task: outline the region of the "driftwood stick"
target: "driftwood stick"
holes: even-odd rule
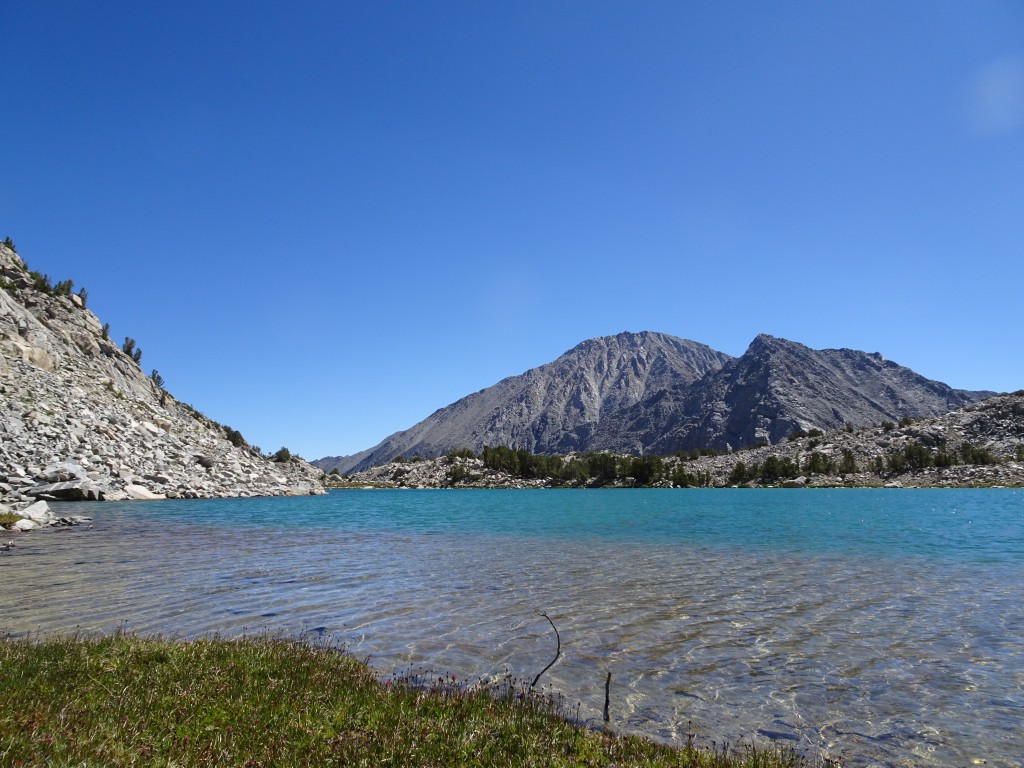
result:
[[[610,722],[609,703],[610,705],[610,685],[612,674],[608,671],[605,683],[605,697],[603,715],[603,719],[606,724]]]
[[[552,660],[546,667],[537,674],[530,686],[530,690],[534,689],[541,676],[553,666],[560,656],[561,652],[560,637],[557,629],[550,617],[545,612],[538,614],[542,616],[548,621],[555,633],[557,645],[555,657]]]

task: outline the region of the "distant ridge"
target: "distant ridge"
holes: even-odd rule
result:
[[[800,428],[836,429],[845,425],[866,426],[889,420],[937,416],[995,394],[960,390],[926,378],[879,355],[845,349],[814,350],[797,343],[762,334],[758,335],[739,359],[694,341],[648,331],[639,333],[628,332],[584,341],[552,362],[508,378],[441,409],[409,429],[394,434],[372,448],[349,457],[326,457],[312,463],[323,471],[356,472],[401,456],[435,457],[453,449],[502,445],[539,454],[562,454],[573,451],[606,450],[632,454],[667,453],[681,449],[738,447],[780,440]]]

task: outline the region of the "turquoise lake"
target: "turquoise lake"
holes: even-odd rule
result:
[[[0,554],[0,631],[11,633],[129,630],[182,636],[275,632],[290,636],[331,637],[384,674],[422,667],[468,680],[505,674],[530,679],[552,659],[556,643],[544,611],[561,633],[563,656],[541,680],[583,719],[601,720],[605,673],[612,672],[611,713],[616,728],[670,741],[774,741],[851,766],[1020,766],[1024,745],[1024,491],[1017,489],[350,491],[300,498],[53,505],[62,511],[94,516],[92,527],[21,535],[14,550]]]

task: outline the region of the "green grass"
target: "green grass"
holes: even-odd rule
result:
[[[497,688],[463,686],[448,680],[379,679],[364,664],[337,650],[271,638],[205,639],[190,642],[116,634],[97,638],[0,639],[0,766],[72,765],[249,766],[686,766],[692,768],[777,768],[804,764],[798,756],[786,750],[705,750],[689,745],[677,750],[636,737],[616,737],[569,723],[550,699],[529,695],[510,681]]]
[[[0,513],[0,526],[12,525],[22,519],[21,515],[10,513]]]

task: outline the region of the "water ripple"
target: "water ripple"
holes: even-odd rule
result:
[[[1022,649],[1024,568],[1019,559],[983,552],[982,560],[864,550],[851,554],[836,546],[771,548],[742,539],[661,537],[611,536],[614,520],[607,519],[593,536],[540,535],[541,526],[513,536],[506,521],[489,527],[435,519],[445,494],[400,494],[403,514],[414,514],[416,497],[428,500],[415,525],[379,524],[380,509],[346,509],[347,523],[283,525],[268,502],[259,507],[263,522],[216,520],[223,501],[202,525],[179,509],[99,505],[94,529],[20,537],[15,555],[0,559],[2,579],[19,587],[0,596],[0,627],[16,632],[136,630],[190,637],[208,633],[272,632],[330,634],[385,672],[424,665],[468,680],[506,672],[529,679],[551,659],[555,640],[540,610],[552,616],[562,636],[564,656],[542,679],[590,717],[600,717],[606,672],[612,672],[612,716],[619,727],[678,742],[693,732],[701,743],[749,738],[788,744],[853,765],[928,766],[969,764],[1014,765],[1024,750],[1024,653]],[[638,497],[579,494],[593,516]],[[957,496],[957,505],[981,513],[972,497]],[[873,503],[896,516],[891,496]],[[1003,539],[1018,536],[1020,528],[1004,531]]]

